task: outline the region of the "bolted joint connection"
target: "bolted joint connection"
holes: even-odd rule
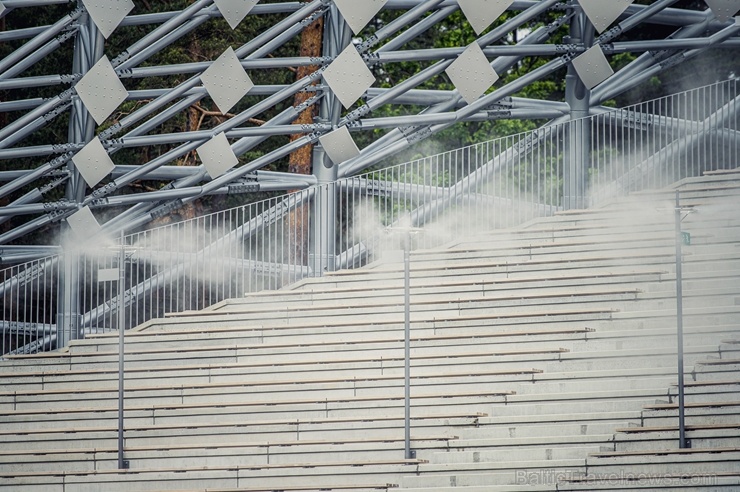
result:
[[[326,9],[324,8],[320,10],[313,13],[312,14],[301,21],[301,25],[305,28],[312,24],[314,22],[319,18],[324,15]]]
[[[597,44],[603,44],[608,43],[616,38],[622,34],[622,28],[618,25],[613,27],[605,32],[596,40]]]
[[[308,99],[298,106],[295,107],[295,113],[298,114],[302,113],[304,111],[315,104],[319,99],[319,96],[312,96],[312,97]]]
[[[66,143],[68,144],[53,144],[51,148],[53,153],[57,154],[61,154],[67,152],[75,152],[83,146],[76,144],[72,144]]]
[[[318,142],[319,138],[319,137],[323,135],[323,133],[319,132],[314,132],[306,134],[306,136],[309,140],[309,143],[314,143]]]
[[[66,200],[59,200],[61,201],[44,203],[43,208],[45,212],[51,212],[59,210],[68,210],[73,203]]]
[[[67,217],[67,212],[64,210],[55,210],[46,214],[49,219],[50,223],[53,223],[58,222]]]
[[[486,109],[493,110],[505,109],[509,109],[513,107],[513,101],[512,97],[508,96],[501,99],[487,106]]]
[[[103,141],[107,140],[113,135],[117,133],[122,129],[121,124],[117,122],[99,134],[99,137],[101,141]]]
[[[177,199],[170,202],[166,203],[155,209],[150,212],[152,219],[157,219],[163,217],[180,208],[184,205],[181,199]]]
[[[332,57],[325,56],[322,56],[318,57],[310,57],[309,59],[312,65],[327,65],[333,61]]]
[[[82,78],[82,74],[74,73],[76,74],[64,74],[60,76],[60,80],[65,84],[74,84]]]
[[[303,133],[309,133],[316,132],[322,130],[323,126],[324,125],[314,124],[301,124],[300,127]]]
[[[133,75],[133,70],[130,68],[125,68],[127,69],[123,69],[115,70],[116,75],[120,78],[122,79],[131,78]]]
[[[578,56],[578,53],[574,52],[570,52],[568,53],[563,55],[562,54],[561,59],[565,65],[571,62],[574,58]]]
[[[490,119],[505,119],[511,117],[512,112],[510,110],[506,110],[500,109],[502,110],[489,110],[485,113],[487,113],[487,118]]]
[[[59,35],[54,39],[60,44],[62,44],[73,37],[77,34],[77,30],[75,29],[71,29],[69,30],[64,31]]]
[[[93,199],[102,198],[116,190],[116,186],[115,183],[109,183],[104,186],[94,191],[93,192],[90,197]]]
[[[556,53],[560,54],[564,54],[577,52],[579,48],[578,45],[574,44],[556,44],[555,47]]]
[[[373,34],[373,35],[369,37],[365,40],[357,47],[360,54],[364,53],[366,51],[378,43],[379,39],[378,39],[377,35]]]
[[[380,57],[379,53],[374,52],[372,53],[366,53],[362,55],[362,57],[368,67],[372,67],[379,63]]]
[[[124,142],[122,138],[115,138],[117,139],[113,139],[105,140],[101,142],[103,146],[106,150],[113,149],[118,149],[123,148],[124,144]]]
[[[423,127],[417,131],[407,136],[406,138],[409,143],[414,143],[425,139],[433,133],[429,127]]]
[[[678,53],[661,62],[660,65],[661,68],[666,69],[681,63],[684,58],[684,53]]]
[[[106,198],[102,198],[100,199],[92,200],[89,204],[90,209],[95,208],[101,208],[106,206],[109,202],[110,201]]]
[[[405,138],[412,134],[420,128],[419,126],[407,126],[405,127],[399,127],[399,130]]]
[[[120,54],[110,62],[111,64],[114,68],[122,64],[130,58],[130,55],[128,51],[124,51]]]
[[[251,193],[255,193],[260,191],[260,187],[259,183],[253,182],[241,182],[232,184],[227,187],[227,191],[229,195]]]
[[[58,106],[47,113],[43,115],[43,119],[47,122],[50,122],[60,114],[64,112],[71,106],[71,102],[66,102]]]
[[[362,117],[371,112],[371,108],[366,104],[351,112],[346,116],[346,120],[349,122],[356,120]]]
[[[68,180],[70,176],[69,171],[66,171],[66,175],[55,180],[47,184],[40,188],[39,187],[39,192],[43,195],[51,191]]]
[[[71,160],[75,153],[71,151],[57,157],[49,162],[51,169],[56,169],[66,164]]]

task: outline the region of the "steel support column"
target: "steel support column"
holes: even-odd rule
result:
[[[60,314],[57,320],[57,346],[61,347],[80,337],[80,314],[79,283],[80,260],[78,248],[68,247],[65,251],[63,265],[64,280],[59,295]],[[85,73],[103,56],[104,38],[88,14],[84,14],[80,19],[81,24],[76,34],[73,63],[73,70],[77,73]],[[95,138],[96,123],[79,98],[74,98],[69,122],[68,137],[70,142],[88,142]],[[85,198],[87,185],[71,160],[66,164],[70,178],[67,182],[66,199],[71,203],[81,204]],[[69,241],[70,230],[66,230]]]
[[[564,167],[562,207],[567,210],[584,208],[586,204],[585,196],[586,192],[590,149],[590,122],[588,118],[590,105],[590,90],[584,85],[572,64],[569,64],[566,79],[566,101],[570,108],[570,122],[568,130]],[[573,17],[570,27],[570,43],[582,44],[589,46],[593,45],[593,27],[583,12]]]
[[[322,275],[324,271],[334,271],[336,260],[336,213],[338,166],[329,159],[320,144],[316,144],[313,151],[313,173],[319,184],[312,202],[309,261],[314,275]],[[336,5],[332,4],[325,20],[325,30],[323,44],[323,56],[335,58],[352,41],[352,33],[342,17]],[[333,94],[323,100],[319,110],[320,120],[335,127],[341,119],[342,106],[338,98]]]

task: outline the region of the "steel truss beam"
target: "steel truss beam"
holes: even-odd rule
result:
[[[458,91],[429,88],[446,81],[443,74],[467,47],[430,47],[424,35],[459,12],[457,0],[389,0],[382,9],[397,11],[393,21],[376,23],[353,38],[333,0],[257,4],[248,16],[274,16],[275,23],[234,50],[245,71],[284,71],[301,67],[317,68],[292,84],[254,86],[246,103],[211,128],[164,134],[161,128],[209,97],[200,77],[214,62],[202,60],[179,64],[164,64],[156,55],[222,17],[213,0],[196,0],[181,11],[152,13],[136,10],[122,20],[119,27],[152,26],[149,32],[110,59],[116,75],[129,87],[127,100],[137,102],[133,110],[97,125],[85,109],[76,86],[103,53],[104,41],[83,4],[61,0],[3,0],[7,22],[30,6],[71,6],[55,23],[0,32],[0,41],[16,45],[0,62],[0,91],[7,95],[0,104],[0,116],[9,116],[0,133],[0,159],[7,163],[0,173],[0,223],[5,225],[0,244],[25,243],[42,228],[62,223],[82,207],[90,206],[100,218],[107,209],[118,213],[102,225],[105,232],[113,235],[142,228],[158,218],[206,196],[306,189],[313,185],[355,175],[404,150],[459,123],[517,119],[548,120],[551,127],[574,117],[605,112],[604,103],[678,64],[716,49],[735,50],[740,47],[739,22],[719,22],[711,11],[675,7],[677,0],[657,0],[648,5],[630,5],[609,30],[596,37],[577,0],[513,0],[506,18],[475,39],[501,80],[477,100],[467,104]],[[543,101],[516,96],[530,85],[572,69],[572,60],[597,44],[607,57],[630,52],[638,57],[588,93],[585,108],[576,107],[573,100]],[[359,102],[344,111],[323,74],[349,43],[354,43],[365,64],[381,77],[399,63],[418,63],[421,69],[402,80],[368,89]],[[318,169],[312,177],[266,171],[303,146],[318,144],[319,138],[342,126],[372,139],[357,156],[323,171]],[[447,195],[414,212],[414,222],[420,224],[485,180],[537,146],[537,133],[446,190],[433,190],[392,184],[357,182],[358,191],[386,190],[416,196],[444,191]],[[174,164],[220,133],[225,134],[235,155],[243,162],[212,180],[204,165],[183,168]],[[87,187],[72,158],[96,137],[116,165],[107,180]],[[319,17],[325,20],[324,53],[317,57],[300,56],[286,47]],[[734,141],[737,133],[721,129],[717,122],[671,121],[657,115],[633,115],[655,127],[683,125],[693,137],[677,145],[684,151],[704,135],[690,130],[698,126]],[[61,47],[73,43],[76,55],[63,73],[28,76],[29,71]],[[0,261],[13,262],[39,257],[49,250],[28,245],[1,250]],[[666,38],[632,40],[629,31],[644,25],[672,26],[676,30]],[[67,138],[39,143],[42,130],[69,118]],[[151,158],[137,165],[117,161],[120,150],[146,148]],[[545,61],[517,79],[505,76],[530,58]],[[368,251],[358,248],[335,255],[337,265],[349,264]],[[559,38],[568,25],[583,26],[583,37],[565,41]],[[292,124],[303,111],[317,107],[319,115],[311,124]],[[250,154],[269,139],[277,145],[253,158]],[[584,87],[578,79],[568,81],[570,91],[583,92]],[[297,93],[309,93],[308,101],[296,106],[292,101]],[[152,287],[132,288],[131,299],[137,299]],[[153,285],[180,275],[176,270],[153,280]],[[142,182],[158,182],[154,191],[140,191]],[[248,236],[261,228],[256,222],[240,232]],[[279,266],[243,264],[244,268],[283,269]],[[139,82],[155,80],[158,85],[138,88]],[[174,85],[170,79],[188,74],[189,78]],[[630,118],[608,124],[634,125]],[[38,95],[58,87],[57,95]],[[298,204],[277,213],[281,218]],[[421,48],[407,48],[413,41]]]

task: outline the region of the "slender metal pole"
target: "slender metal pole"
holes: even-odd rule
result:
[[[120,235],[119,268],[118,305],[118,319],[119,341],[118,348],[119,364],[118,407],[118,466],[119,470],[127,468],[127,464],[124,459],[124,340],[125,322],[124,301],[125,279],[125,263],[124,234],[122,230]]]
[[[676,255],[676,288],[677,310],[677,342],[678,378],[679,444],[680,448],[689,448],[685,433],[684,381],[684,358],[683,335],[683,316],[682,293],[682,243],[683,239],[681,231],[681,221],[680,192],[676,189],[675,222],[675,231],[676,237],[675,241]]]
[[[413,458],[410,446],[410,245],[410,232],[407,231],[404,246],[404,327],[405,331],[404,346],[404,373],[405,419],[404,423],[405,429],[405,458],[409,460]]]

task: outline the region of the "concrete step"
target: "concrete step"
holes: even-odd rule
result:
[[[133,405],[129,400],[125,406],[126,423],[133,426],[162,424],[186,426],[214,421],[235,423],[269,419],[289,419],[297,415],[307,418],[369,418],[403,414],[404,397],[403,391],[399,390],[390,394],[376,397],[331,399],[324,397],[313,399],[270,399],[268,394],[264,400],[241,401],[237,398],[219,401],[217,405],[206,402],[198,404]],[[42,406],[32,410],[9,411],[1,414],[0,431],[32,432],[40,430],[69,427],[93,427],[116,424],[118,417],[118,406],[66,408],[58,405],[53,414],[47,414],[47,410]],[[492,409],[492,404],[504,402],[508,395],[502,394],[477,392],[440,395],[415,395],[412,399],[413,417],[421,417],[442,413],[453,414],[463,412],[484,412]],[[90,419],[91,414],[95,415],[95,419]]]
[[[365,417],[349,418],[264,419],[247,422],[210,422],[187,426],[157,423],[157,424],[125,426],[125,446],[137,447],[148,446],[191,445],[196,442],[205,447],[236,441],[275,442],[306,440],[320,441],[324,440],[397,439],[404,435],[404,421],[402,412],[395,415],[375,415],[371,421]],[[20,450],[24,451],[43,450],[117,448],[117,425],[89,427],[76,427],[40,429],[33,433],[9,431],[0,431],[0,442],[4,451]],[[418,417],[411,415],[412,435],[414,439],[451,438],[456,436],[456,430],[462,427],[475,426],[477,420],[485,414],[470,413],[438,414],[431,416]]]
[[[158,446],[126,447],[125,456],[132,471],[162,468],[179,468],[308,464],[320,465],[327,462],[354,461],[392,461],[404,455],[404,439],[377,440],[367,439],[340,441],[231,442],[212,445],[205,449],[197,444],[175,446],[164,444]],[[87,472],[116,470],[118,466],[118,452],[116,448],[99,449],[11,451],[0,452],[0,474],[46,472]],[[412,445],[419,459],[432,456],[435,451],[446,448],[447,438],[434,439],[413,439]]]
[[[403,386],[403,374],[386,376],[325,378],[277,379],[258,382],[196,383],[167,386],[154,386],[126,389],[127,400],[135,405],[148,403],[173,404],[209,402],[216,403],[222,399],[233,402],[236,398],[251,399],[260,394],[281,392],[306,397],[312,393],[316,394],[320,392],[326,397],[380,396]],[[101,386],[79,390],[58,390],[0,393],[0,410],[22,410],[38,408],[50,402],[65,401],[67,406],[78,405],[87,407],[96,406],[108,406],[117,399],[117,386]],[[440,391],[443,395],[453,388],[457,391],[473,391],[481,385],[489,386],[495,383],[531,381],[533,375],[539,371],[535,368],[521,368],[520,370],[504,371],[461,371],[435,376],[411,376],[412,384],[419,392],[426,393]]]
[[[715,424],[711,426],[697,426],[689,425],[685,437],[690,440],[692,448],[724,448],[731,447],[740,448],[740,437],[737,433],[737,428],[740,424],[735,423],[736,426]],[[657,431],[633,434],[618,433],[615,438],[613,451],[645,451],[653,449],[668,449],[679,445],[679,430],[668,431]]]
[[[263,465],[224,467],[182,467],[127,471],[123,472],[103,470],[87,473],[78,472],[11,474],[0,475],[0,480],[13,489],[25,492],[43,490],[87,491],[102,490],[113,492],[127,492],[133,490],[176,490],[184,488],[222,488],[261,487],[268,490],[279,490],[302,487],[330,490],[333,485],[345,486],[349,483],[395,483],[406,473],[413,473],[420,460],[400,460],[386,461],[345,461],[325,464]]]
[[[507,439],[541,439],[546,438],[569,439],[579,436],[586,436],[611,435],[617,427],[625,427],[631,424],[637,425],[641,422],[637,417],[633,420],[606,419],[590,420],[585,416],[581,416],[580,420],[576,422],[557,423],[549,422],[522,422],[515,418],[510,422],[505,421],[495,424],[486,424],[483,418],[479,423],[479,427],[474,429],[461,429],[456,444],[472,440]]]
[[[686,471],[686,467],[690,466],[693,473],[703,473],[710,474],[728,472],[737,472],[737,466],[740,461],[740,449],[734,447],[722,448],[700,448],[680,449],[676,447],[665,449],[653,449],[642,451],[604,452],[592,454],[588,459],[589,471],[596,475],[615,473],[622,473],[626,470],[635,474],[679,474]]]
[[[535,446],[503,444],[499,447],[495,444],[476,446],[474,443],[461,450],[456,446],[450,450],[433,452],[430,459],[430,463],[441,463],[447,465],[459,463],[502,462],[502,461],[527,463],[533,461],[558,461],[583,458],[589,454],[601,451],[602,441],[593,438],[592,445],[578,445],[567,443],[558,443],[550,445],[542,444]],[[606,444],[611,436],[599,436]]]
[[[583,477],[565,477],[557,484],[557,491],[599,491],[626,492],[636,490],[684,491],[688,490],[695,491],[722,492],[736,491],[740,485],[740,476],[735,472],[715,472],[711,473],[691,472],[686,471],[676,474],[666,474],[652,473],[638,474],[627,472],[617,475],[608,474],[600,476],[591,474]]]
[[[509,490],[508,486],[542,485],[555,486],[557,482],[557,477],[564,476],[583,475],[585,468],[585,459],[570,459],[566,460],[533,460],[526,462],[514,462],[504,461],[496,462],[460,463],[438,464],[432,463],[420,465],[418,475],[409,474],[403,477],[400,483],[401,490],[437,490],[437,487],[453,487],[463,491],[468,487],[500,486],[507,486],[504,490]],[[533,478],[535,474],[540,475],[539,480]],[[546,469],[548,476],[543,476]]]

